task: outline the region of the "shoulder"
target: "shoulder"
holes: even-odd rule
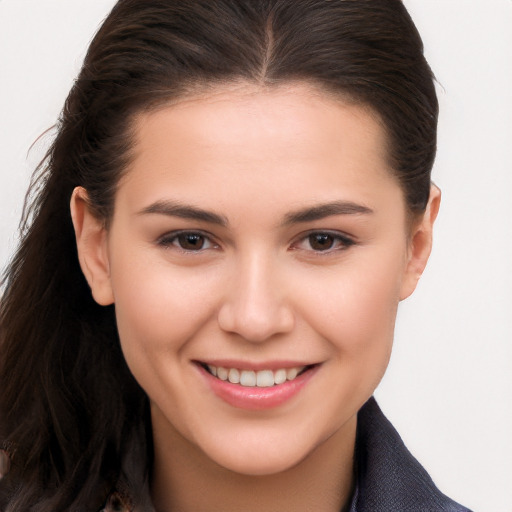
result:
[[[361,409],[358,416],[356,451],[357,489],[350,512],[394,512],[398,511],[417,512],[470,512],[469,510],[450,499],[438,489],[426,471],[408,450],[397,432],[381,411],[373,397]]]

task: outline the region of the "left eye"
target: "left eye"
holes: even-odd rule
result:
[[[210,239],[204,234],[196,232],[179,232],[181,233],[170,234],[163,237],[159,240],[159,244],[167,247],[172,246],[176,247],[185,251],[194,252],[205,250],[214,247],[214,245]]]
[[[327,252],[335,250],[342,250],[347,248],[354,244],[354,241],[347,237],[336,233],[326,232],[313,232],[300,240],[295,246],[296,248],[318,252]]]

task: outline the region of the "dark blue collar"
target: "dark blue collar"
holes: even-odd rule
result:
[[[356,487],[349,512],[471,512],[440,492],[426,471],[406,448],[398,433],[384,415],[373,397],[359,410],[357,431],[355,461],[356,467]]]
[[[406,448],[398,433],[384,415],[372,396],[358,413],[358,417],[355,458],[356,485],[349,512],[471,512],[446,496],[439,491],[426,471]],[[130,484],[121,486],[115,494],[110,497],[110,504],[105,507],[105,512],[116,510],[148,512],[154,511],[150,498],[147,476],[141,470],[141,462],[145,457],[140,448],[131,452],[127,465],[130,469],[124,474]],[[125,498],[131,494],[138,499],[137,503]],[[126,507],[119,506],[125,501]]]

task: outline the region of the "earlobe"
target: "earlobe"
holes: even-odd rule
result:
[[[82,187],[76,187],[73,192],[70,204],[71,215],[75,232],[79,261],[83,273],[91,289],[93,297],[98,304],[106,306],[112,304],[114,300],[110,279],[110,274],[107,244],[107,233],[103,222],[94,215],[90,209],[87,191]]]
[[[411,295],[415,289],[420,278],[425,268],[432,249],[433,231],[433,226],[439,210],[441,197],[441,191],[435,184],[431,185],[429,200],[425,211],[420,220],[415,223],[411,234],[409,256],[401,289],[400,300],[403,300]]]

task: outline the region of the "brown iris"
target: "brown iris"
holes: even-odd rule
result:
[[[191,251],[198,250],[202,249],[205,244],[205,237],[199,234],[191,233],[184,233],[177,236],[177,240],[179,245],[182,249]]]
[[[316,251],[323,251],[328,250],[332,248],[334,244],[334,237],[327,233],[317,233],[309,235],[309,242],[312,249]]]

